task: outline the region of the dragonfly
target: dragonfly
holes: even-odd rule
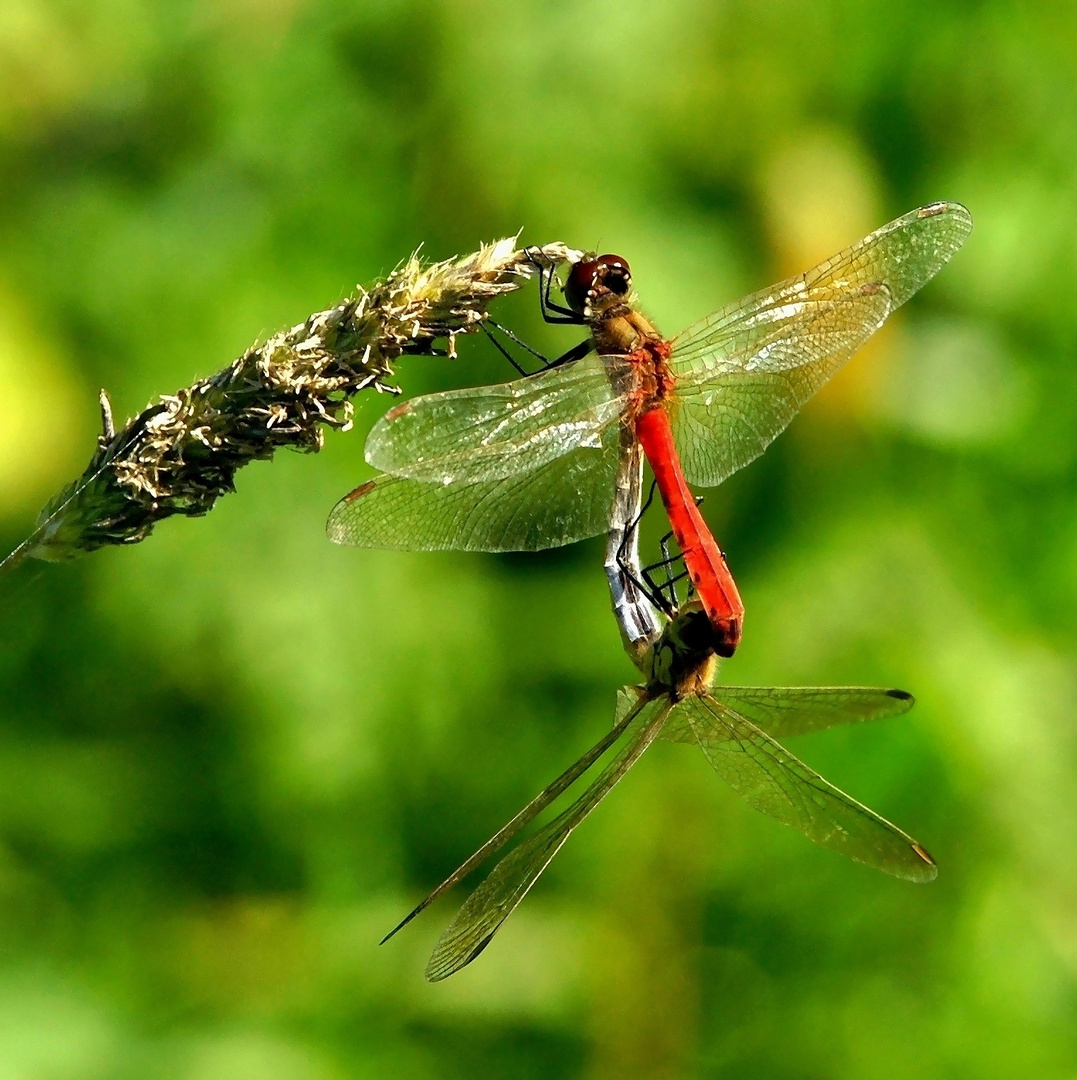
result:
[[[719,639],[699,599],[691,599],[664,625],[656,641],[636,660],[647,682],[619,691],[614,727],[440,884],[382,940],[388,939],[505,845],[576,782],[618,742],[616,754],[573,803],[509,852],[466,900],[438,940],[425,971],[428,981],[441,981],[473,961],[482,952],[571,835],[600,804],[657,738],[697,745],[713,769],[751,805],[821,845],[887,873],[914,882],[928,882],[938,875],[934,859],[918,841],[823,778],[776,740],[846,724],[902,715],[915,703],[904,690],[867,687],[766,687],[714,686]]]
[[[714,487],[764,452],[807,401],[913,293],[929,281],[961,246],[973,227],[970,213],[958,203],[938,202],[906,213],[815,268],[727,305],[667,341],[640,310],[627,261],[617,255],[585,256],[573,264],[561,288],[565,304],[550,300],[555,267],[539,264],[541,309],[546,320],[586,327],[590,337],[545,371],[509,383],[426,395],[392,408],[374,426],[365,445],[366,460],[382,473],[345,495],[330,514],[326,529],[331,540],[350,546],[418,550],[522,551],[560,546],[607,531],[623,459],[639,447],[650,465],[692,583],[714,631],[718,655],[730,656],[742,636],[743,604],[722,554],[695,504],[688,485]]]

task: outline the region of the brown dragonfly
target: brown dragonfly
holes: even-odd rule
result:
[[[507,843],[618,743],[615,755],[575,802],[505,856],[462,906],[439,939],[426,969],[426,979],[439,982],[478,957],[576,828],[590,815],[657,738],[697,745],[717,773],[756,809],[798,830],[817,843],[887,873],[914,882],[929,882],[938,874],[934,860],[917,840],[827,781],[776,740],[841,725],[900,715],[913,706],[913,696],[902,690],[866,687],[750,687],[713,685],[717,666],[715,630],[699,602],[693,599],[663,628],[656,640],[637,661],[647,681],[619,692],[614,728],[548,786],[424,899],[384,940],[385,941]]]

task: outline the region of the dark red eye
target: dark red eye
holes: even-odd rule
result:
[[[607,254],[596,260],[598,266],[602,284],[611,292],[617,295],[626,295],[631,288],[631,276],[628,264],[624,259],[617,255]]]
[[[569,307],[582,315],[589,303],[605,292],[620,296],[626,295],[631,288],[631,275],[627,262],[618,255],[606,254],[593,259],[582,260],[573,266],[564,285],[564,295]]]
[[[587,304],[589,292],[593,290],[596,284],[598,275],[597,260],[582,260],[573,266],[565,283],[563,291],[567,304],[573,310],[582,314]]]

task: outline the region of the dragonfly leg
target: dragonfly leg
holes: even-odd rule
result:
[[[629,565],[626,560],[619,564],[622,573],[654,607],[663,612],[667,617],[672,618],[676,611],[675,606],[670,604],[666,596],[656,584],[647,572],[639,568]]]
[[[675,557],[670,555],[669,544],[673,537],[673,532],[669,531],[660,540],[660,547],[663,557],[662,561],[647,568],[648,571],[662,568],[666,568],[666,579],[665,583],[671,605],[679,608],[679,603],[676,591],[676,582],[688,576],[687,567],[679,574],[672,576],[670,570],[681,557],[678,553]]]
[[[633,520],[626,526],[618,552],[618,561],[622,568],[629,572],[632,568],[628,564],[628,548],[642,520],[643,516],[649,508],[653,501],[657,485],[653,479],[648,496]]]
[[[490,322],[500,330],[509,334],[513,339],[522,344],[519,339],[491,320],[486,320],[478,324],[495,347],[520,375],[525,377],[532,373],[525,370],[510,353],[494,336],[486,322]],[[549,361],[540,356],[545,366],[549,366]],[[525,345],[528,351],[533,351]]]
[[[581,359],[589,353],[594,347],[594,343],[592,339],[588,338],[574,346],[548,364],[549,367],[558,367],[570,362]]]
[[[525,377],[534,373],[526,371],[520,364],[496,338],[491,331],[492,326],[539,361],[540,365],[539,371],[549,370],[581,358],[589,353],[593,347],[592,340],[586,339],[556,358],[552,360],[528,344],[511,330],[492,319],[488,318],[479,324],[481,328],[501,354],[505,357],[518,373]]]
[[[668,617],[672,618],[676,610],[676,597],[674,591],[672,603],[667,596],[663,586],[656,583],[650,572],[654,567],[640,568],[638,561],[628,556],[628,544],[643,514],[649,506],[654,496],[654,485],[652,484],[651,492],[632,525],[626,529],[617,556],[618,566],[625,579],[631,582],[650,603]]]
[[[625,529],[617,554],[618,565],[625,577],[634,584],[651,603],[669,617],[673,617],[680,606],[676,588],[677,583],[689,577],[687,569],[675,574],[671,572],[676,563],[683,562],[683,553],[671,554],[669,545],[674,536],[672,531],[666,533],[659,542],[663,558],[643,567],[628,557],[628,548],[643,517],[653,501],[657,487],[656,482],[652,480],[648,496],[633,520]],[[658,580],[657,571],[665,571],[662,580]],[[688,596],[692,595],[693,590],[690,584]]]
[[[671,573],[673,567],[684,558],[681,554],[670,555],[668,545],[674,534],[669,533],[659,542],[664,558],[641,569],[641,573],[653,590],[664,596],[668,610],[675,610],[680,606],[676,590],[676,583],[688,577],[687,568],[676,574]],[[655,571],[665,570],[664,578],[661,582],[655,581]]]
[[[536,266],[539,276],[539,288],[540,310],[543,320],[551,324],[563,324],[586,325],[586,321],[580,314],[565,306],[555,303],[550,296],[552,283],[555,278],[554,269],[545,259],[538,256],[538,248],[527,248],[525,253],[532,264]]]
[[[582,358],[588,354],[594,347],[593,339],[588,338],[569,349],[559,356],[552,360],[531,346],[509,329],[491,319],[487,319],[483,326],[488,323],[504,334],[541,362],[541,370],[548,370]]]
[[[655,581],[652,572],[659,569],[672,566],[681,556],[670,556],[668,545],[673,536],[672,532],[667,533],[660,541],[664,559],[642,568],[628,558],[628,548],[645,514],[653,502],[658,485],[653,479],[647,497],[633,520],[625,529],[618,552],[618,563],[623,572],[653,604],[669,616],[679,607],[674,584],[686,576],[687,570],[672,578],[667,573],[665,582],[660,584]]]

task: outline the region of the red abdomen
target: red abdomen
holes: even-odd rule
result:
[[[721,552],[700,513],[688,485],[679,461],[668,416],[663,406],[659,404],[636,418],[636,433],[653,472],[675,538],[681,550],[690,580],[719,640],[716,652],[723,656],[732,656],[740,642],[744,611],[739,593]]]

